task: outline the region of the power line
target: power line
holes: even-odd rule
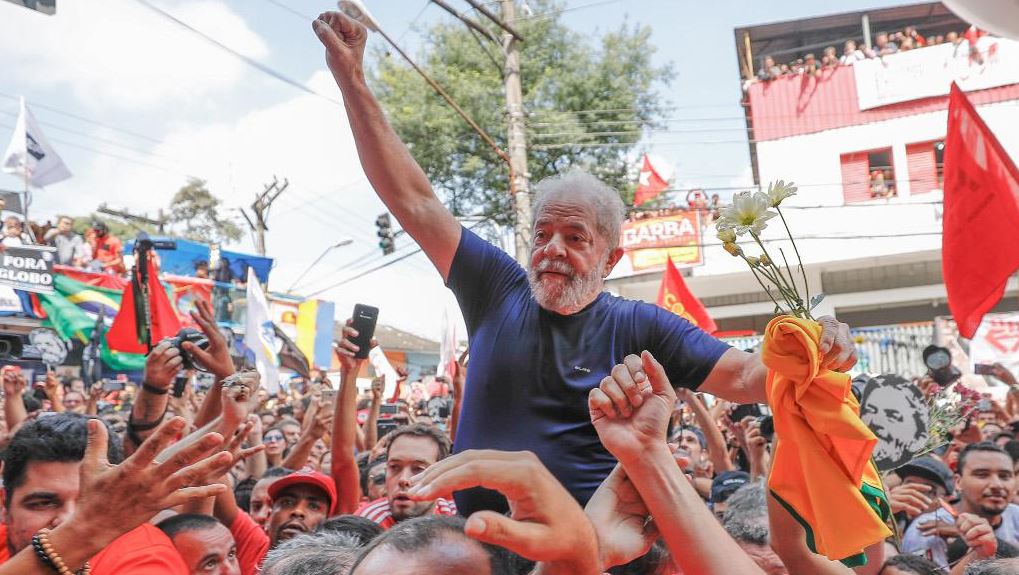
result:
[[[235,50],[174,16],[146,0],[135,0],[135,1],[163,17],[196,35],[252,67],[278,80],[306,93],[337,105],[342,105],[339,101],[322,94],[260,62]]]
[[[618,2],[621,0],[600,0],[602,1],[593,2],[586,4],[579,5],[551,11],[518,18],[518,20],[530,22],[550,18],[572,11],[600,6]]]
[[[934,236],[943,233],[939,231],[935,232],[920,232],[896,234],[872,235],[819,236],[807,236],[797,237],[795,241],[814,240],[844,240],[867,239],[879,239]],[[418,248],[412,252],[348,278],[309,294],[305,297],[313,297],[327,291],[349,283],[397,263],[416,254],[422,250]],[[685,244],[685,246],[702,248],[712,246],[720,246],[720,243],[699,243],[697,244]],[[762,238],[761,241],[765,243],[772,243],[780,241],[787,241],[787,238],[768,239]],[[737,244],[756,244],[751,240],[737,242]]]
[[[78,120],[84,122],[99,126],[158,144],[165,144],[162,140],[112,125],[107,123],[77,115],[46,104],[40,103],[32,100],[31,105],[33,108],[44,109],[51,112]],[[18,100],[21,98],[11,94],[0,92],[0,97]]]
[[[136,164],[175,174],[182,175],[189,178],[194,178],[195,176],[174,169],[111,153],[95,149],[90,147],[60,139],[50,137],[49,140],[62,145],[80,149],[86,151],[99,155],[105,156]],[[0,127],[13,130],[14,126],[0,123]]]
[[[157,153],[140,149],[135,147],[88,133],[82,132],[49,122],[39,121],[40,125],[71,134],[90,139],[109,145],[135,152],[140,154],[172,160],[172,159]],[[2,110],[0,110],[1,113],[11,117],[17,117],[19,114]]]
[[[276,0],[264,0],[267,2],[294,15],[299,18],[306,22],[310,22],[316,19],[308,15],[302,13],[283,3]]]

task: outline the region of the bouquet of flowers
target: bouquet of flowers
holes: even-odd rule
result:
[[[798,249],[780,207],[784,200],[796,194],[797,189],[793,183],[780,180],[769,185],[767,193],[746,191],[735,194],[731,205],[722,208],[716,225],[717,236],[723,243],[723,248],[733,256],[742,258],[747,263],[758,282],[776,305],[775,314],[789,314],[803,319],[814,320],[810,313],[823,299],[823,293],[811,297],[807,278]],[[762,233],[767,227],[768,220],[777,216],[781,219],[797,260],[796,265],[802,284],[802,290],[782,248],[778,249],[781,263],[770,254],[761,238]],[[744,236],[749,236],[760,251],[759,255],[749,255],[737,242]]]
[[[914,457],[920,457],[935,451],[949,442],[951,436],[959,430],[974,413],[978,408],[979,403],[983,398],[980,393],[957,382],[946,387],[942,387],[936,383],[930,383],[926,390],[928,415],[927,444]]]

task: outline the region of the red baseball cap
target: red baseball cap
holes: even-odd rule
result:
[[[335,485],[331,477],[321,473],[313,471],[302,470],[290,474],[279,479],[272,483],[268,489],[268,493],[270,500],[275,501],[282,491],[293,485],[310,485],[318,488],[324,491],[327,495],[329,499],[329,513],[332,514],[336,506],[337,496]]]

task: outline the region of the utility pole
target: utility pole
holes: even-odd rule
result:
[[[281,186],[275,175],[272,182],[264,186],[264,191],[256,197],[250,208],[254,216],[254,221],[242,207],[241,212],[255,236],[256,249],[261,257],[266,255],[265,233],[268,229],[267,225],[268,211],[272,204],[287,187],[289,183],[286,177]]]
[[[520,72],[520,58],[518,48],[519,35],[513,29],[515,22],[515,11],[514,0],[502,0],[502,18],[500,24],[504,31],[502,36],[505,59],[504,81],[506,102],[508,113],[508,151],[510,158],[510,178],[514,180],[511,184],[516,220],[516,260],[525,266],[530,259],[531,214],[531,201],[529,187],[529,172],[527,168],[527,152]]]
[[[141,223],[155,226],[161,235],[165,233],[165,227],[167,219],[160,208],[158,214],[158,219],[153,219],[143,215],[132,214],[126,210],[117,210],[109,208],[104,202],[98,207],[97,212],[120,218],[126,221],[130,224]]]

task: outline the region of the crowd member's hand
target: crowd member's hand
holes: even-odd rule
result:
[[[1019,381],[1017,381],[1016,376],[1011,373],[1007,368],[1000,363],[994,363],[991,367],[991,374],[1004,383],[1012,387],[1019,385]]]
[[[370,388],[373,403],[377,403],[381,402],[385,384],[385,375],[382,375],[373,379],[371,385],[371,390]]]
[[[752,457],[763,458],[766,452],[767,445],[767,441],[761,433],[760,428],[760,422],[756,417],[750,416],[746,416],[739,422],[737,430],[738,435],[742,438],[741,444],[745,447],[748,457]]]
[[[921,534],[928,537],[933,536],[947,539],[961,536],[958,526],[955,524],[940,520],[936,518],[917,524],[918,528]]]
[[[205,476],[199,479],[203,483],[211,483],[219,482],[233,467],[237,462],[242,461],[265,449],[265,444],[258,444],[248,448],[243,448],[243,444],[251,432],[254,425],[252,421],[248,420],[236,430],[230,441],[223,445],[222,452],[230,454],[230,458],[221,458],[218,464],[209,468]]]
[[[91,385],[88,391],[88,401],[96,403],[102,399],[104,395],[104,383],[101,381],[95,383]]]
[[[197,311],[193,310],[189,313],[207,338],[209,343],[207,349],[203,350],[189,341],[182,344],[184,349],[220,381],[235,372],[233,361],[230,356],[228,344],[216,325],[211,304],[199,298],[196,301]]]
[[[44,383],[44,390],[47,396],[52,402],[56,403],[61,401],[63,396],[63,387],[55,372],[52,371],[48,371]]]
[[[357,370],[365,360],[353,357],[359,350],[359,346],[353,343],[352,339],[359,335],[356,329],[353,328],[353,320],[348,318],[342,331],[344,337],[335,343],[334,347],[334,351],[341,365],[344,370]],[[373,338],[369,344],[369,348],[373,348],[378,345],[377,340]]]
[[[525,452],[514,453],[479,450],[463,452],[440,461],[411,479],[412,486],[408,493],[414,500],[433,500],[458,490],[481,486],[499,491],[509,500],[511,512],[510,517],[490,511],[479,511],[469,517],[465,526],[465,534],[480,541],[504,547],[531,560],[568,566],[567,572],[582,575],[602,573],[598,561],[598,545],[594,528],[574,499],[544,466],[533,453]]]
[[[893,514],[901,512],[905,512],[908,518],[911,520],[923,513],[930,507],[932,500],[929,496],[931,489],[929,485],[915,484],[902,484],[892,488],[888,492],[888,498],[890,507]]]
[[[23,372],[11,366],[5,366],[2,373],[3,387],[5,398],[21,397],[27,388],[27,380]]]
[[[958,530],[968,547],[980,558],[992,558],[996,555],[998,546],[994,531],[987,519],[973,514],[961,513],[957,519]]]
[[[253,406],[253,400],[261,379],[256,371],[242,371],[234,374],[220,382],[220,389],[224,422],[230,429],[234,429],[243,424],[246,420]]]
[[[219,452],[224,440],[219,434],[211,433],[167,461],[158,464],[154,463],[155,457],[174,441],[185,425],[183,418],[173,418],[163,424],[128,458],[119,465],[111,465],[107,459],[108,431],[100,420],[88,420],[88,441],[80,472],[80,493],[72,520],[79,519],[98,537],[113,535],[112,539],[146,521],[160,511],[196,499],[215,496],[225,491],[225,486],[200,481],[214,468],[231,459],[229,454]]]
[[[649,448],[665,444],[667,425],[677,396],[662,367],[649,352],[644,351],[641,356],[630,355],[625,358],[623,364],[616,365],[609,376],[603,379],[599,387],[592,390],[589,395],[589,409],[592,422],[605,448],[623,463],[637,459]],[[634,407],[641,407],[634,416]]]
[[[183,359],[178,349],[166,341],[162,341],[154,347],[146,358],[144,373],[144,383],[149,386],[155,388],[169,390],[175,378],[182,368]]]
[[[318,409],[315,415],[313,422],[308,432],[313,439],[322,439],[332,427],[333,415],[333,411],[329,409],[325,404]]]
[[[823,316],[816,321],[823,327],[819,342],[819,350],[822,355],[821,367],[841,372],[845,372],[852,368],[857,360],[855,345],[851,338],[848,325],[840,322],[831,316]]]
[[[367,31],[362,25],[338,12],[324,12],[313,23],[313,29],[326,49],[326,61],[329,68],[337,82],[345,82],[363,75],[363,56],[367,39]]]
[[[465,383],[467,375],[467,365],[469,358],[469,348],[461,354],[456,363],[451,384],[454,393],[454,397],[462,397],[462,393]]]
[[[624,564],[647,553],[658,535],[653,523],[649,521],[649,511],[637,491],[621,466],[617,465],[610,475],[604,480],[587,504],[585,511],[595,530],[598,538],[601,564],[602,569],[606,570],[614,566]]]

